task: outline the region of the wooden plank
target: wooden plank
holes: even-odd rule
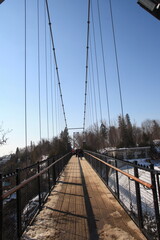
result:
[[[128,239],[146,239],[137,227],[131,220],[129,216],[128,216],[120,205],[112,195],[109,191],[105,185],[94,171],[86,161],[84,161],[83,163],[82,161],[82,166],[84,173],[86,181],[87,186],[89,186],[88,189],[89,196],[92,197],[91,200],[96,221],[97,229],[100,239],[106,238],[104,237],[111,239],[118,239],[118,234],[122,234],[123,235]],[[93,200],[92,198],[94,198],[94,202]]]
[[[34,237],[33,232],[29,231],[37,229],[37,240],[38,238],[38,230],[40,235],[44,234],[43,239],[66,240],[82,240],[115,239],[119,240],[119,234],[124,235],[125,239],[144,240],[146,239],[137,227],[131,220],[120,205],[115,199],[101,180],[85,159],[78,161],[77,157],[72,157],[67,166],[58,184],[51,194],[44,208],[30,230],[26,233],[28,237]],[[48,235],[45,235],[45,232],[51,233],[51,238],[47,238]],[[40,224],[40,220],[44,219],[43,220],[43,224]],[[39,221],[38,219],[40,215],[40,219]]]

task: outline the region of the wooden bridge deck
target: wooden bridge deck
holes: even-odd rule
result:
[[[98,176],[90,166],[85,159],[79,160],[73,156],[70,161],[53,191],[52,192],[42,210],[35,220],[31,227],[29,226],[22,239],[35,239],[39,240],[43,239],[66,240],[95,240],[102,239],[109,240],[113,239],[126,240],[138,240],[146,239],[137,227],[125,212],[118,202],[115,199]]]

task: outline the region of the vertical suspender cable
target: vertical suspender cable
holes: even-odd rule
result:
[[[41,88],[40,73],[40,48],[39,33],[39,0],[37,0],[37,21],[38,35],[37,33],[38,42],[37,49],[38,47],[37,51],[38,49],[38,94],[39,110],[39,127],[40,141],[40,143],[42,138],[41,133]]]
[[[50,44],[50,71],[51,79],[50,77],[51,83],[51,102],[52,116],[52,124],[53,138],[54,136],[54,122],[53,115],[54,117],[53,110],[53,78],[52,63],[52,58],[51,45],[51,41]]]
[[[53,35],[53,33],[51,25],[50,13],[49,11],[48,0],[45,0],[46,4],[47,13],[48,17],[49,26],[51,38],[53,51],[55,64],[56,66],[57,79],[58,83],[59,89],[60,94],[61,102],[63,113],[65,124],[65,128],[68,129],[67,124],[66,115],[64,105],[62,92],[60,80],[59,74],[57,61],[54,42]]]
[[[93,10],[91,5],[92,22],[93,24],[92,23],[93,29],[93,34],[94,44],[95,54],[96,66],[97,76],[98,90],[99,101],[100,113],[100,117],[101,119],[100,119],[102,123],[102,113],[101,101],[100,90],[99,75],[98,65],[97,56],[96,42],[95,33],[94,21],[93,14]]]
[[[58,125],[57,121],[58,123],[57,118],[57,91],[56,76],[56,70],[54,66],[54,81],[55,79],[54,83],[54,87],[55,101],[55,120],[56,126],[55,127],[56,135],[58,135]]]
[[[123,106],[122,96],[121,85],[120,77],[119,68],[118,59],[117,48],[116,43],[115,32],[114,23],[113,16],[112,5],[111,0],[109,0],[110,10],[111,18],[112,28],[113,36],[114,44],[115,54],[116,60],[116,64],[118,79],[119,90],[120,98],[121,109],[122,117],[124,117]]]
[[[24,9],[25,7],[24,12],[25,10],[24,16],[25,20],[24,18],[25,32],[25,34],[24,38],[25,36],[24,45],[24,65],[25,73],[24,71],[25,77],[24,75],[25,80],[24,78],[25,91],[24,96],[25,94],[24,98],[25,96],[25,104],[24,102],[25,106],[25,143],[26,153],[27,151],[27,137],[28,139],[27,133],[28,129],[27,128],[27,71],[26,73],[27,67],[27,52],[26,54],[27,45],[26,34],[27,28],[26,30],[27,26],[26,27],[27,23],[27,18],[26,14],[27,16],[26,9],[26,0],[24,0]]]
[[[94,73],[93,62],[92,49],[91,38],[90,41],[90,52],[91,66],[92,72],[93,86],[94,100],[95,109],[96,123],[98,124],[97,109],[96,95],[95,88],[95,84]]]
[[[91,72],[89,67],[89,88],[90,92],[89,90],[90,94],[90,101],[91,107],[90,105],[91,114],[92,126],[94,123],[94,113],[93,100],[92,85]]]
[[[57,96],[57,131],[59,135],[60,133],[60,129],[61,131],[60,126],[60,99],[58,93]],[[58,84],[57,86],[57,94],[58,92]]]
[[[46,10],[44,5],[45,17],[44,15],[45,19],[45,60],[46,76],[46,105],[47,121],[47,137],[49,141],[49,118],[48,114],[49,116],[48,111],[48,72],[47,74],[48,68],[47,53],[47,36],[46,21]],[[45,2],[44,0],[44,4],[45,6]]]
[[[90,21],[90,0],[88,0],[88,14],[87,29],[87,44],[86,59],[86,68],[85,83],[85,92],[84,107],[84,111],[83,126],[83,138],[84,136],[85,129],[86,115],[86,109],[87,95],[87,91],[88,75],[88,59],[89,43],[89,37]]]
[[[108,91],[108,87],[106,73],[105,63],[104,52],[103,42],[102,31],[101,20],[100,13],[99,0],[97,0],[98,11],[99,25],[100,30],[101,46],[102,53],[103,63],[104,74],[105,82],[105,88],[106,92],[107,106],[108,114],[109,126],[109,128],[111,124],[110,121],[110,115],[109,102]]]

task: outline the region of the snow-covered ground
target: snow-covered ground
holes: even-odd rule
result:
[[[7,155],[0,158],[0,164],[4,164],[5,163],[11,159],[11,155]]]

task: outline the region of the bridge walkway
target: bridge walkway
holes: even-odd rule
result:
[[[42,240],[48,239],[61,240],[96,240],[100,239],[109,240],[114,239],[125,240],[142,240],[146,239],[134,223],[113,196],[99,177],[94,171],[85,159],[81,160],[73,156],[70,160],[63,173],[52,192],[42,210],[36,218],[31,226],[28,227],[22,238],[24,240],[29,240],[33,239]]]

